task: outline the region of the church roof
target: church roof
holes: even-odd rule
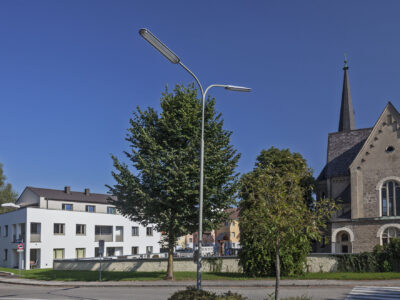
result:
[[[318,180],[323,180],[327,178],[343,176],[349,176],[349,167],[361,149],[372,130],[372,128],[365,128],[362,129],[332,133],[328,134],[328,146],[327,163],[318,178]]]

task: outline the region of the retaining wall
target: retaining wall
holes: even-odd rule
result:
[[[101,263],[101,269],[104,271],[137,271],[144,272],[167,271],[167,259],[104,259]],[[238,264],[239,260],[237,257],[220,257],[218,258],[203,258],[202,270],[206,272],[241,272],[242,270]],[[338,259],[336,255],[310,255],[307,259],[306,270],[309,272],[333,272],[337,270]],[[53,264],[53,270],[81,270],[98,271],[100,268],[100,264],[99,260],[82,259],[82,260],[71,259],[67,260],[55,260]],[[174,271],[190,271],[195,272],[197,267],[196,263],[193,260],[193,258],[174,258]]]

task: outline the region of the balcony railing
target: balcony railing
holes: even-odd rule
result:
[[[112,234],[106,235],[102,234],[104,235],[95,235],[95,241],[98,242],[100,240],[104,240],[106,242],[111,242],[113,241],[113,237]]]
[[[40,242],[41,240],[41,236],[39,232],[39,234],[35,234],[31,233],[30,236],[30,242]]]

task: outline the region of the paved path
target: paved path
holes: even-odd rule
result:
[[[351,300],[360,299],[358,300],[367,299],[382,299],[387,300],[396,299],[400,299],[400,287],[392,287],[370,286],[358,286],[354,288],[353,288],[346,298],[346,300]]]

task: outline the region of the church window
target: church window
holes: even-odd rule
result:
[[[400,231],[398,228],[394,227],[387,227],[389,228],[385,229],[382,235],[382,244],[384,245],[390,243],[390,241],[394,238],[399,238],[400,236]]]
[[[349,235],[347,233],[343,233],[341,236],[341,241],[344,242],[350,241],[349,240]]]
[[[381,192],[381,200],[382,216],[400,216],[400,184],[394,181],[387,181],[382,185]]]

